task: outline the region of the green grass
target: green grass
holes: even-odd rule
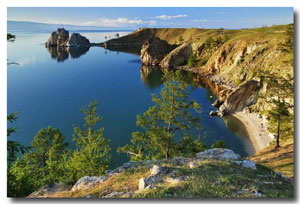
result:
[[[183,164],[168,160],[155,162],[166,168],[166,172],[163,176],[163,181],[155,185],[156,188],[138,192],[138,187],[139,179],[148,176],[151,165],[134,168],[112,177],[98,186],[85,191],[55,195],[55,197],[84,197],[89,194],[94,198],[98,198],[111,192],[129,192],[134,193],[129,197],[138,198],[251,198],[256,197],[250,192],[253,190],[261,191],[265,198],[289,198],[293,197],[293,182],[284,179],[276,175],[270,175],[271,170],[261,165],[257,165],[257,170],[248,169],[238,166],[231,162],[215,160],[210,160],[196,161],[196,167],[192,169]],[[178,184],[170,184],[164,180],[169,177],[171,172],[176,172],[172,175],[176,177],[186,175],[187,179]],[[121,199],[127,196],[120,196]],[[244,193],[238,193],[242,191]]]

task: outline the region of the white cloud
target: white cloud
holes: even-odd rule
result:
[[[182,15],[176,15],[172,16],[166,15],[155,16],[155,18],[166,20],[176,18],[184,18],[188,16],[189,15],[184,15],[186,14]]]
[[[84,25],[91,26],[95,26],[112,27],[126,27],[131,26],[144,24],[149,25],[154,25],[158,22],[154,21],[144,21],[140,19],[136,19],[120,18],[113,19],[105,18],[101,18],[95,21],[89,21],[84,23]]]

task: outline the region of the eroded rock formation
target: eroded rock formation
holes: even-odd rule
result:
[[[145,42],[142,47],[141,51],[140,60],[141,58],[141,63],[145,65],[159,65],[159,64],[163,59],[174,47],[165,41],[155,37],[154,37],[149,40],[145,41]]]
[[[63,28],[58,28],[57,30],[53,32],[45,44],[46,47],[87,47],[91,45],[89,41],[86,37],[82,36],[78,33],[72,33],[70,37],[69,36],[69,32]]]
[[[171,67],[179,65],[185,65],[187,62],[190,54],[192,50],[191,45],[187,43],[183,43],[183,44],[173,50],[161,61],[160,66],[165,67]]]
[[[253,97],[253,95],[257,89],[261,86],[260,82],[256,80],[251,80],[246,82],[245,82],[231,92],[226,98],[223,104],[219,108],[221,115],[222,116],[229,113],[233,113],[236,112],[241,111],[247,106],[252,104],[250,103],[255,103],[255,97]]]

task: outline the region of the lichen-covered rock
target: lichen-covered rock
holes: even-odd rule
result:
[[[192,49],[190,44],[186,43],[183,43],[183,44],[173,50],[161,61],[160,66],[163,67],[171,67],[179,65],[183,65],[187,63],[188,59]]]
[[[199,159],[209,159],[226,160],[235,160],[240,159],[240,155],[233,152],[233,151],[229,149],[217,148],[213,148],[215,149],[210,149],[206,150],[203,152],[197,153],[196,156]]]
[[[81,178],[75,183],[76,184],[72,187],[71,191],[78,191],[91,188],[97,184],[98,184],[106,180],[107,178],[104,176],[100,177],[94,176],[85,176]]]
[[[147,65],[159,65],[159,64],[164,57],[175,47],[169,44],[165,41],[155,37],[150,38],[152,39],[146,41],[143,45],[141,51],[140,57],[141,61],[142,64]]]
[[[72,33],[66,44],[67,47],[88,47],[90,45],[90,41],[85,37],[81,35],[78,33]]]
[[[141,178],[139,181],[139,191],[141,191],[145,189],[149,186],[152,186],[157,183],[163,180],[161,174],[165,172],[165,169],[163,167],[156,165],[154,165],[150,171],[150,175],[146,178]]]
[[[255,170],[257,169],[256,166],[256,165],[253,161],[249,160],[245,160],[241,161],[235,161],[234,163],[241,166],[245,168],[247,168]]]
[[[58,28],[56,31],[52,32],[51,36],[49,38],[46,43],[46,47],[60,46],[64,46],[68,40],[69,38],[69,32],[63,28]]]

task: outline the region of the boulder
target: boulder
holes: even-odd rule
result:
[[[186,43],[183,43],[183,44],[173,50],[161,61],[160,66],[163,67],[171,67],[181,65],[183,65],[187,63],[188,59],[192,49],[190,44]]]
[[[86,47],[90,46],[90,42],[87,38],[83,36],[78,33],[72,33],[66,44],[67,47]]]
[[[165,170],[164,168],[160,166],[154,165],[150,171],[150,175],[146,178],[141,178],[139,181],[139,191],[141,191],[145,189],[149,189],[146,187],[150,186],[154,187],[153,185],[161,181],[162,179],[162,178],[161,174],[165,172]]]
[[[85,176],[81,178],[75,183],[76,184],[72,187],[71,191],[78,191],[91,188],[95,186],[95,185],[100,183],[106,180],[107,178],[104,176],[100,177],[94,176]]]
[[[169,44],[165,41],[155,37],[153,37],[149,40],[145,41],[145,42],[142,47],[140,56],[141,62],[142,64],[147,65],[159,65],[159,64],[164,57],[175,47]]]
[[[253,161],[249,160],[245,160],[241,161],[235,161],[234,163],[241,166],[245,168],[249,168],[254,170],[258,169],[256,167],[256,165]]]
[[[219,148],[215,148],[213,149],[209,149],[203,152],[197,153],[196,156],[199,159],[209,159],[226,160],[235,160],[240,159],[240,155],[233,152],[232,150],[228,149]]]
[[[67,41],[68,41],[69,37],[69,32],[63,28],[58,28],[56,31],[52,32],[51,36],[49,38],[46,43],[46,47],[64,46]]]

